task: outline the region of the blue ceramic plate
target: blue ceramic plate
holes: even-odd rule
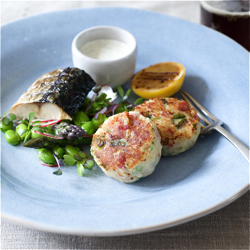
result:
[[[2,161],[1,165],[2,191],[2,217],[12,222],[36,229],[61,233],[95,236],[123,235],[151,231],[183,223],[215,211],[230,203],[247,191],[249,178],[248,164],[244,157],[223,137],[216,132],[200,138],[192,149],[177,156],[162,159],[152,175],[132,184],[124,184],[108,177],[97,167],[82,177],[78,176],[75,167],[63,167],[63,176],[56,176],[51,173],[56,169],[44,167],[37,162],[37,151],[19,146],[15,147],[7,144],[2,135]],[[151,12],[133,9],[119,8],[93,8],[66,11],[44,14],[24,19],[2,26],[2,70],[1,74],[2,86],[1,91],[2,113],[10,108],[23,92],[40,76],[57,68],[65,68],[73,65],[71,54],[71,43],[75,35],[84,29],[99,25],[113,25],[126,29],[134,35],[138,42],[138,57],[136,72],[147,66],[164,61],[174,61],[182,63],[186,68],[186,76],[183,88],[223,121],[227,130],[248,146],[248,95],[249,91],[248,81],[249,57],[247,51],[230,39],[210,29],[179,19]],[[129,89],[129,82],[124,87]]]

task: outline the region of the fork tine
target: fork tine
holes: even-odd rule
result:
[[[200,119],[204,121],[206,124],[210,124],[210,120],[209,122],[206,117],[203,116],[203,115],[199,110],[195,109]],[[195,108],[193,105],[181,91],[179,91],[179,93],[186,102],[193,108]],[[202,128],[204,128],[204,125],[201,123]]]
[[[192,97],[187,93],[184,91],[179,91],[185,94],[200,110],[212,120],[215,121],[219,119],[212,114],[203,106],[199,103]]]

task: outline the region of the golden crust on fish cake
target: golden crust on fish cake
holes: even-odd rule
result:
[[[124,112],[111,117],[102,124],[93,137],[91,147],[91,153],[97,163],[107,175],[122,182],[133,182],[152,173],[160,158],[161,154],[160,136],[153,122],[149,119],[141,115],[137,112]]]
[[[190,107],[186,101],[175,98],[153,98],[137,106],[134,110],[145,116],[150,118],[155,124],[161,136],[162,150],[162,156],[172,155],[176,155],[180,153],[185,151],[193,146],[197,139],[200,132],[200,122],[199,118],[195,109]]]

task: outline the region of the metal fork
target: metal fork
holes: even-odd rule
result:
[[[237,148],[247,160],[249,163],[249,158],[250,152],[249,148],[233,136],[226,130],[221,126],[224,123],[212,114],[203,106],[187,93],[184,91],[179,91],[179,93],[185,101],[187,101],[190,106],[195,108],[193,104],[189,101],[191,100],[200,110],[200,112],[196,107],[196,110],[198,115],[201,120],[205,125],[205,126],[201,123],[202,128],[200,134],[205,134],[212,130],[215,130],[219,132]],[[210,118],[212,122],[211,122],[203,115],[204,114],[209,118]],[[201,111],[200,113],[201,110],[203,113],[202,115]]]

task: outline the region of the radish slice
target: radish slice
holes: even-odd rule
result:
[[[60,120],[57,121],[49,122],[40,126],[41,127],[45,127],[49,125],[57,124],[58,123],[62,121]]]
[[[41,123],[47,123],[43,125],[41,126],[44,126],[50,125],[58,123],[62,121],[61,119],[59,120],[54,120],[52,119],[46,120],[34,119],[36,120],[32,120],[30,123],[32,126],[32,123],[39,121]]]
[[[48,133],[42,133],[38,131],[34,130],[34,133],[42,135],[46,137],[48,137],[56,139],[64,139],[64,137],[58,137],[52,134]]]
[[[45,120],[37,119],[32,120],[30,123],[32,123],[38,121],[41,123],[49,122],[54,121],[53,119]]]

